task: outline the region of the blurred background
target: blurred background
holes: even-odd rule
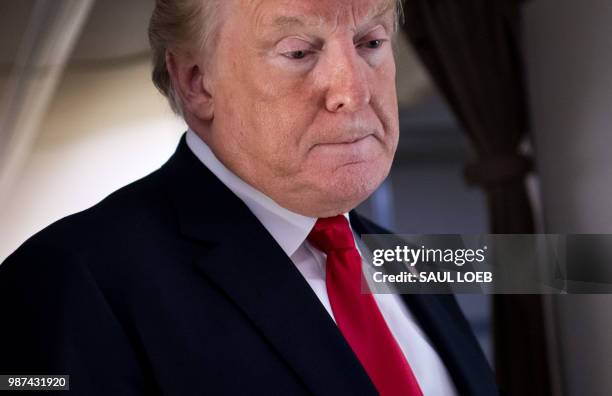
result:
[[[443,0],[429,10],[418,1],[405,1],[408,25],[398,37],[397,52],[401,137],[391,177],[357,210],[397,233],[485,233],[490,232],[611,233],[612,227],[612,3],[608,0],[488,1],[486,12],[472,15]],[[150,81],[150,57],[146,31],[154,0],[0,0],[0,263],[26,239],[55,220],[93,205],[110,193],[160,167],[173,152],[186,126],[176,117]],[[461,295],[457,297],[484,349],[510,394],[612,395],[612,316],[609,296],[543,296],[536,300],[497,299],[478,295]],[[489,176],[470,177],[470,165],[485,157],[487,145],[478,144],[477,120],[487,119],[484,107],[469,101],[455,76],[465,77],[475,70],[459,67],[489,60],[454,47],[444,48],[444,35],[435,35],[435,20],[445,12],[452,16],[446,26],[467,26],[481,19],[483,31],[454,44],[485,53],[488,37],[485,33],[502,13],[503,32],[510,33],[516,47],[512,59],[500,57],[505,62],[471,75],[472,87],[480,84],[486,94],[489,82],[510,81],[503,88],[515,93],[514,84],[520,85],[521,100],[528,112],[515,140],[517,152],[533,161],[534,167],[518,173],[531,214],[529,227],[505,227],[513,218],[514,194],[493,193]],[[512,80],[504,67],[507,63],[520,64],[520,79]],[[502,113],[506,108],[503,100],[491,111]],[[498,221],[499,214],[506,214],[506,223]],[[505,36],[490,45],[506,43]],[[419,25],[429,14],[428,25]]]

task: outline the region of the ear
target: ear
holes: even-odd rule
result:
[[[213,98],[208,86],[207,81],[208,76],[202,66],[190,54],[177,54],[167,50],[166,55],[166,66],[174,88],[182,103],[184,110],[202,121],[210,121],[213,117],[214,111]]]

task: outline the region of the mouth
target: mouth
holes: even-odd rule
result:
[[[315,144],[315,146],[323,145],[334,146],[349,145],[361,142],[369,137],[375,135],[371,133],[359,137],[342,140]]]
[[[330,166],[334,167],[367,162],[372,161],[380,155],[382,147],[380,142],[372,132],[364,136],[354,137],[346,137],[342,140],[323,142],[311,147],[310,153],[317,166]]]

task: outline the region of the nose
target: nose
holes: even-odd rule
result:
[[[330,68],[327,73],[328,85],[325,102],[327,110],[334,113],[341,112],[354,112],[362,108],[370,102],[371,96],[367,78],[367,69],[368,65],[359,55],[352,44],[345,49],[339,49],[328,54],[329,58],[328,64]]]

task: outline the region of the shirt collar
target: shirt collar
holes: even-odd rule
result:
[[[209,147],[193,130],[189,129],[186,136],[187,145],[200,161],[223,183],[237,196],[242,200],[272,236],[287,255],[291,257],[304,242],[312,229],[317,219],[301,215],[282,207],[266,195],[244,181],[222,164]],[[348,219],[348,212],[344,216]]]

